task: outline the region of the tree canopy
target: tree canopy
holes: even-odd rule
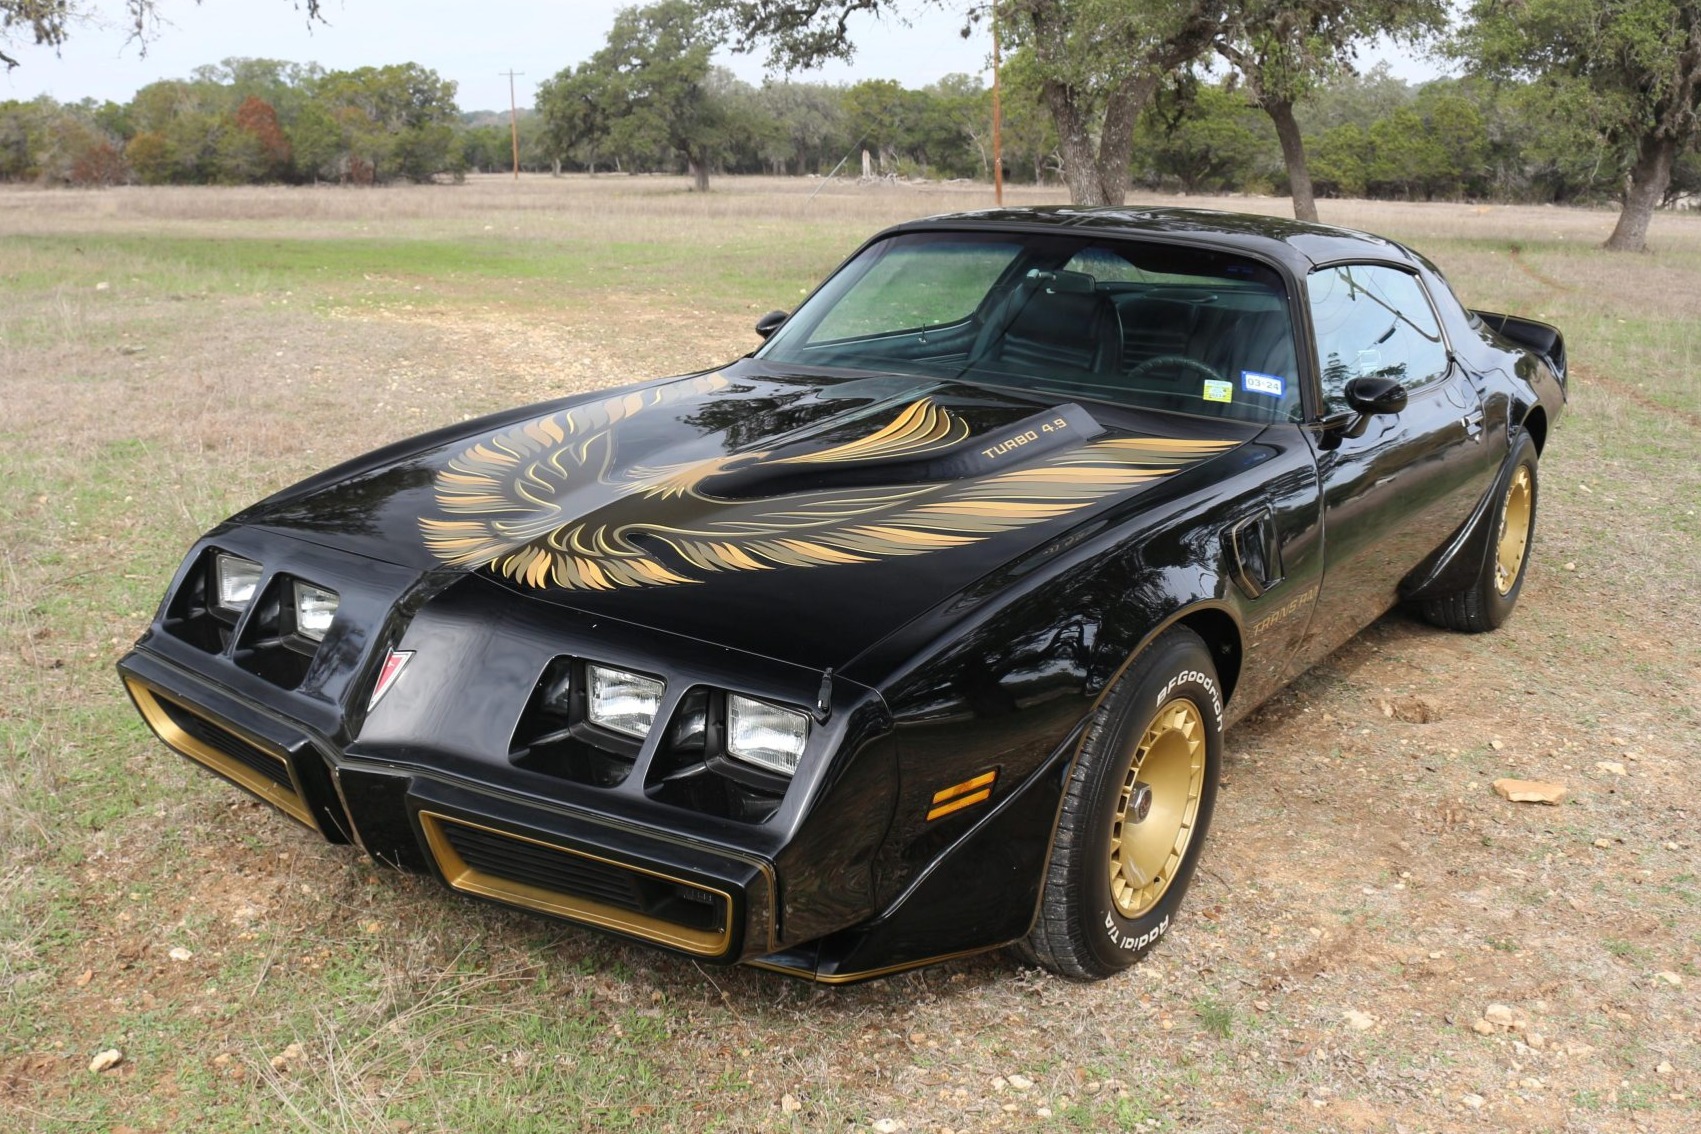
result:
[[[1701,0],[1476,0],[1451,30],[1443,0],[985,0],[967,19],[997,19],[1005,48],[1003,116],[1006,177],[1064,183],[1078,203],[1120,202],[1130,185],[1194,192],[1289,192],[1300,217],[1314,213],[1313,195],[1624,203],[1611,247],[1642,248],[1652,208],[1701,192]],[[765,48],[776,65],[797,66],[851,55],[862,18],[899,18],[947,0],[663,0],[619,12],[602,48],[540,84],[535,111],[519,115],[520,164],[527,169],[692,173],[701,189],[715,173],[829,174],[864,150],[881,176],[986,177],[992,172],[990,93],[977,75],[951,75],[920,89],[878,78],[841,86],[779,77],[753,86],[713,62],[718,47]],[[339,72],[265,59],[234,59],[144,87],[127,103],[0,102],[0,178],[80,184],[427,180],[510,163],[507,113],[460,113],[453,84],[413,62]],[[1354,67],[1357,49],[1375,34],[1391,33],[1412,44],[1443,40],[1465,74],[1415,85]],[[0,30],[61,41],[72,11],[63,0],[0,0]]]
[[[72,0],[0,0],[0,49],[19,39],[27,39],[35,45],[58,49],[67,41],[76,26],[94,17],[98,12],[92,5],[76,3]],[[157,27],[157,0],[124,0],[125,21],[132,38],[144,52]],[[303,10],[309,20],[321,20],[322,0],[291,0],[297,9]],[[0,61],[10,70],[18,66],[18,60],[0,50]]]
[[[647,6],[622,9],[617,15],[604,47],[577,69],[568,67],[539,87],[538,109],[545,119],[547,136],[565,151],[582,146],[587,153],[630,162],[670,149],[684,157],[700,189],[707,189],[711,162],[729,143],[739,108],[723,94],[729,84],[711,68],[711,57],[721,38],[689,0],[664,0]]]
[[[1594,132],[1592,151],[1632,153],[1623,211],[1606,247],[1621,250],[1643,250],[1652,210],[1663,200],[1681,158],[1701,133],[1701,0],[1527,0],[1517,5],[1478,0],[1469,7],[1465,23],[1452,44],[1453,55],[1475,74],[1529,80],[1539,93],[1534,100],[1559,109]]]

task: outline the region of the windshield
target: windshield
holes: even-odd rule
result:
[[[905,234],[876,243],[849,262],[783,324],[757,356],[770,362],[838,369],[893,371],[1082,397],[1135,407],[1262,422],[1300,419],[1292,321],[1281,276],[1265,264],[1224,252],[1081,236],[940,232]]]

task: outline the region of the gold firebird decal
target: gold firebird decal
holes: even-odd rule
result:
[[[726,379],[710,375],[564,410],[495,434],[458,453],[435,478],[435,498],[443,516],[420,519],[425,544],[436,557],[454,566],[486,566],[528,587],[591,590],[698,583],[707,573],[853,564],[971,545],[1016,527],[1061,517],[1128,488],[1166,476],[1236,442],[1143,438],[1093,440],[1023,462],[1021,446],[994,435],[983,452],[1012,467],[969,479],[800,491],[754,499],[716,497],[704,484],[716,475],[753,469],[807,472],[850,462],[915,459],[958,445],[970,436],[966,422],[926,397],[913,402],[880,430],[828,449],[785,457],[750,452],[654,468],[613,469],[613,425],[648,409],[725,388]]]

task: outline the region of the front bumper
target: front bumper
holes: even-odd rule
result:
[[[333,840],[355,842],[376,859],[398,867],[429,870],[453,890],[591,926],[711,961],[732,962],[758,958],[777,950],[775,871],[763,858],[561,803],[549,804],[430,769],[352,756],[289,720],[253,704],[146,650],[137,649],[118,663],[124,684],[144,720],[166,746]]]

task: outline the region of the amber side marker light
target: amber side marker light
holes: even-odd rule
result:
[[[932,796],[932,805],[926,817],[929,822],[978,803],[986,801],[990,796],[998,774],[996,770],[992,770],[937,792]]]

